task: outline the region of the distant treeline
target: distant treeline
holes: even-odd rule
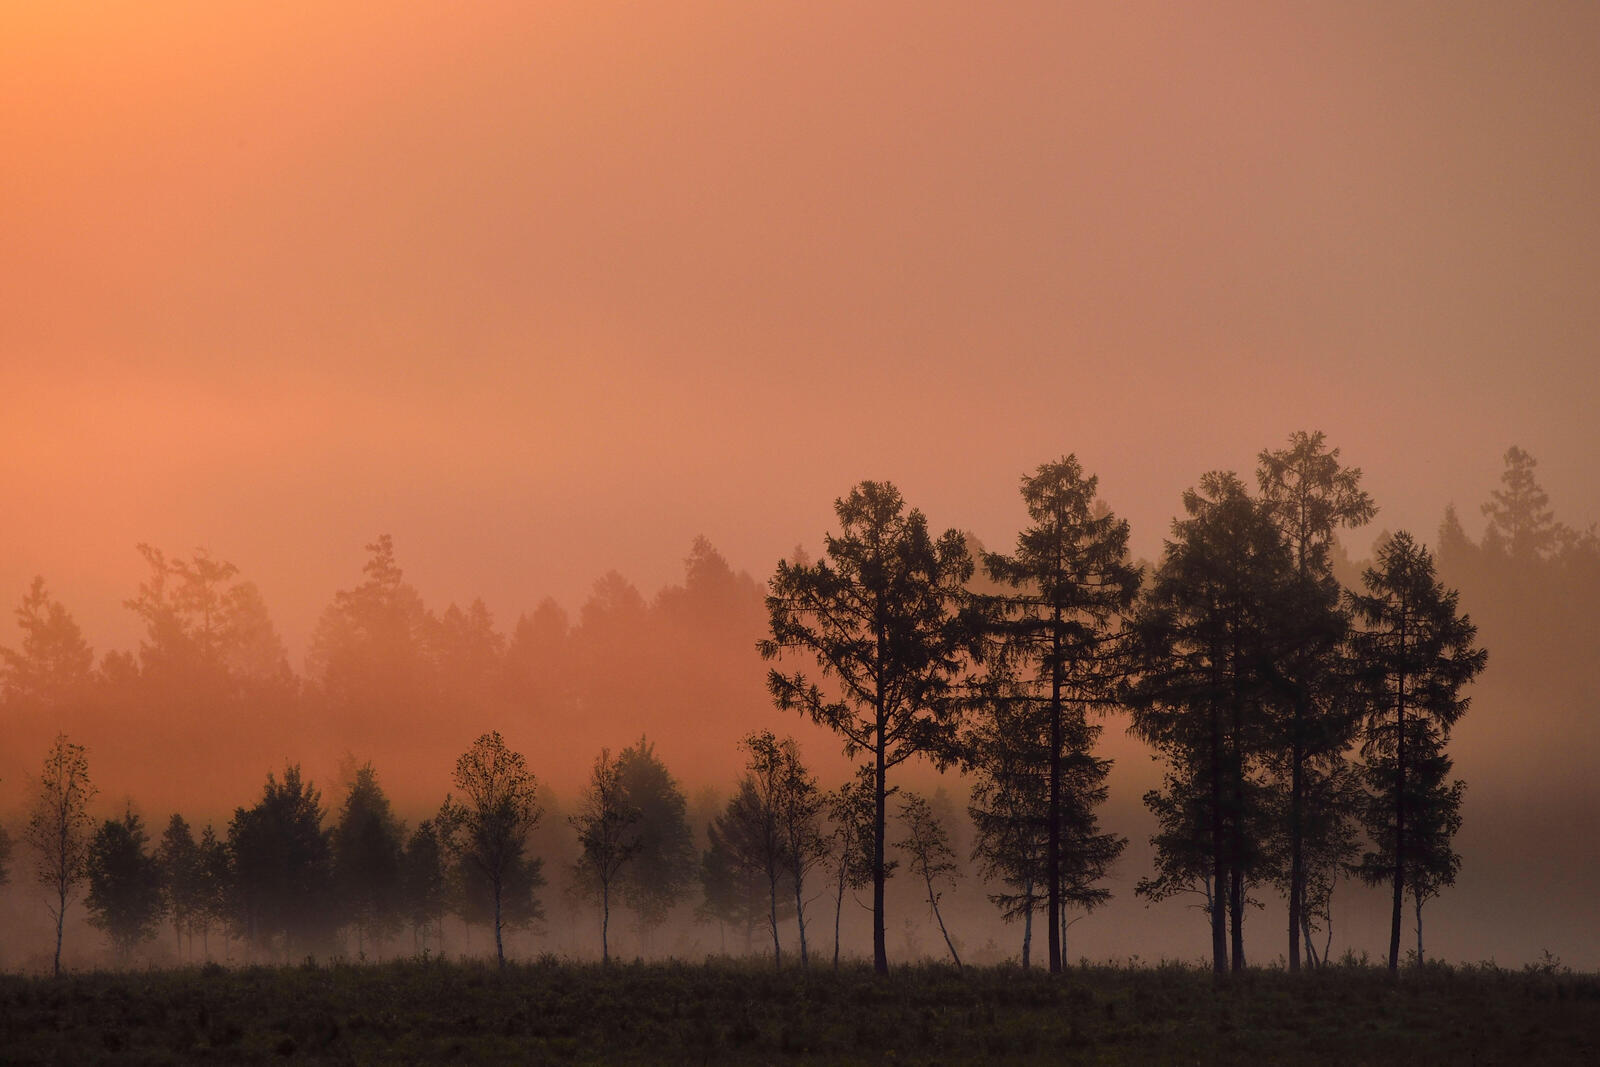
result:
[[[1045,917],[1051,970],[1061,968],[1067,911],[1093,909],[1110,896],[1101,881],[1127,842],[1097,824],[1111,762],[1095,754],[1102,713],[1120,709],[1166,762],[1165,784],[1144,798],[1157,820],[1156,868],[1137,888],[1153,900],[1189,894],[1211,922],[1215,968],[1242,967],[1245,909],[1263,886],[1286,898],[1290,968],[1321,961],[1312,935],[1327,928],[1335,884],[1350,875],[1393,889],[1390,967],[1397,966],[1402,905],[1414,909],[1420,958],[1422,904],[1455,881],[1462,791],[1446,746],[1486,655],[1463,605],[1492,604],[1510,657],[1533,656],[1504,619],[1580,601],[1573,589],[1600,590],[1600,538],[1557,523],[1526,452],[1511,448],[1478,544],[1448,512],[1436,556],[1405,531],[1383,535],[1367,568],[1350,564],[1335,532],[1369,522],[1377,508],[1320,433],[1295,433],[1284,449],[1263,451],[1253,483],[1216,471],[1187,493],[1159,564],[1139,567],[1128,555],[1128,527],[1100,501],[1097,483],[1070,455],[1022,479],[1029,522],[1011,553],[991,553],[954,529],[938,533],[886,483],[863,482],[836,503],[839,525],[814,561],[798,550],[761,587],[699,538],[686,561],[686,580],[648,602],[617,574],[603,578],[575,624],[550,600],[502,635],[482,603],[433,613],[404,579],[387,535],[371,544],[362,582],[335,595],[314,632],[306,677],[296,676],[255,586],[206,552],[183,560],[140,545],[150,573],[127,604],[147,625],[139,652],[93,656],[69,611],[36,579],[16,612],[22,639],[3,653],[5,710],[49,756],[31,783],[25,854],[0,838],[0,856],[50,890],[59,951],[66,915],[78,897],[124,958],[169,923],[181,956],[209,955],[212,937],[236,940],[266,959],[305,951],[438,949],[445,914],[500,932],[538,919],[547,878],[596,909],[595,937],[606,954],[613,907],[648,931],[676,909],[750,933],[764,928],[780,964],[787,930],[800,961],[810,962],[818,899],[832,907],[834,962],[845,895],[872,887],[875,963],[886,966],[884,885],[900,859],[934,915],[971,837],[970,858],[1005,917],[1021,922],[1027,963],[1035,914]],[[682,788],[648,740],[595,757],[580,804],[563,818],[499,732],[484,733],[456,761],[452,792],[435,814],[409,828],[396,815],[374,768],[437,771],[462,722],[535,724],[545,737],[570,736],[598,716],[626,720],[645,728],[691,730],[724,752],[741,734],[746,770],[698,846]],[[245,760],[259,769],[261,738],[285,731],[360,745],[378,759],[349,769],[341,802],[331,807],[295,764],[268,775],[259,800],[199,832],[177,814],[158,833],[131,810],[97,823],[85,742],[160,766],[190,751],[189,781],[235,785]],[[836,732],[860,773],[824,790],[791,739],[737,725],[750,697],[757,643],[772,701]],[[893,768],[916,756],[966,772],[973,786],[967,815],[896,787]],[[1569,637],[1595,633],[1592,617],[1572,609]]]

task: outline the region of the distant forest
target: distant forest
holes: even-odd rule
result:
[[[407,582],[391,537],[375,539],[360,577],[327,604],[297,674],[256,586],[227,560],[139,545],[146,573],[125,603],[146,627],[138,651],[95,653],[43,577],[23,594],[0,676],[9,737],[4,777],[25,783],[26,805],[0,834],[6,895],[45,894],[56,944],[29,946],[31,966],[59,966],[76,917],[86,917],[119,960],[292,959],[319,952],[366,958],[464,949],[445,942],[447,916],[506,956],[504,933],[548,921],[547,909],[587,925],[595,952],[609,957],[622,918],[644,949],[670,955],[668,921],[719,930],[717,944],[811,965],[840,958],[841,915],[858,895],[871,896],[873,961],[886,969],[890,878],[934,919],[954,964],[962,954],[939,909],[955,876],[975,881],[1018,933],[1021,962],[1062,969],[1068,920],[1106,902],[1105,874],[1128,842],[1098,823],[1111,764],[1096,749],[1106,723],[1124,724],[1160,757],[1164,782],[1142,799],[1159,825],[1139,895],[1199,905],[1209,925],[1215,970],[1243,968],[1249,906],[1268,893],[1287,903],[1288,928],[1269,932],[1293,970],[1325,963],[1336,885],[1357,878],[1393,894],[1388,966],[1399,967],[1403,915],[1421,959],[1424,905],[1456,881],[1463,783],[1449,746],[1480,675],[1561,717],[1595,705],[1594,672],[1567,669],[1600,648],[1600,535],[1558,522],[1527,452],[1511,447],[1476,541],[1450,508],[1432,548],[1406,530],[1381,533],[1368,560],[1350,559],[1347,531],[1369,525],[1379,510],[1321,433],[1297,433],[1249,473],[1208,472],[1185,495],[1158,562],[1130,558],[1127,525],[1103,502],[1097,480],[1069,455],[1023,477],[1018,541],[994,552],[957,529],[937,530],[888,483],[862,482],[836,501],[838,523],[814,558],[799,549],[762,582],[735,570],[705,538],[690,546],[683,581],[648,599],[616,572],[602,577],[575,618],[548,599],[503,631],[481,601],[432,610]],[[752,728],[755,700],[829,732],[857,773],[824,783],[788,731]],[[964,804],[907,789],[897,768],[914,759],[962,774]],[[659,749],[666,738],[697,779],[737,755],[744,769],[722,792],[690,795]],[[103,795],[95,788],[101,762],[159,771],[146,796]],[[333,786],[312,782],[289,751],[353,752]],[[391,796],[384,783],[444,780],[448,797]],[[582,792],[564,800],[548,787],[556,762]]]

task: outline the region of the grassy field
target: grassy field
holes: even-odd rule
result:
[[[879,980],[865,969],[772,972],[752,963],[716,960],[702,964],[591,965],[552,961],[508,966],[422,961],[382,964],[78,974],[58,980],[0,975],[0,1062],[273,1062],[285,1057],[332,1062],[881,1062],[1302,1063],[1600,1063],[1600,977],[1549,966],[1510,971],[1488,965],[1410,969],[1396,983],[1374,967],[1344,966],[1296,977],[1259,969],[1218,987],[1208,972],[1183,966],[1076,968],[1058,980],[1012,968],[953,970],[934,966],[902,968]]]

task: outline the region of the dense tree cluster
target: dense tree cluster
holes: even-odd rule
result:
[[[1243,968],[1246,908],[1268,887],[1285,899],[1289,969],[1326,958],[1311,936],[1330,929],[1335,884],[1352,875],[1393,891],[1389,966],[1398,966],[1403,905],[1414,909],[1420,958],[1422,905],[1455,881],[1462,795],[1447,745],[1487,656],[1445,575],[1474,590],[1507,580],[1598,583],[1600,539],[1557,524],[1526,453],[1512,448],[1479,544],[1447,513],[1437,557],[1405,531],[1384,535],[1358,584],[1335,536],[1374,517],[1360,477],[1318,433],[1295,433],[1283,449],[1262,451],[1253,486],[1232,472],[1208,472],[1186,493],[1159,562],[1140,567],[1128,555],[1129,527],[1101,501],[1097,479],[1069,455],[1021,479],[1028,522],[1011,553],[988,552],[954,528],[939,532],[888,483],[863,482],[841,498],[821,556],[780,561],[766,588],[764,657],[772,702],[836,732],[856,774],[830,791],[805,764],[798,742],[765,729],[743,734],[746,764],[730,795],[692,807],[648,736],[616,752],[601,749],[576,806],[564,810],[497,730],[484,733],[455,761],[451,793],[414,827],[398,816],[373,763],[350,762],[332,802],[292,763],[268,774],[258,800],[196,831],[176,813],[156,840],[134,808],[96,825],[86,749],[58,733],[35,781],[24,841],[56,922],[56,968],[68,907],[83,894],[90,920],[126,960],[169,924],[178,958],[210,957],[212,935],[267,960],[323,951],[443,951],[446,916],[492,931],[497,959],[506,961],[505,931],[540,923],[549,876],[569,901],[593,905],[603,960],[613,956],[613,915],[625,911],[644,951],[668,917],[689,913],[765,943],[782,967],[788,930],[799,965],[811,964],[816,900],[832,898],[836,967],[846,898],[871,886],[873,963],[887,968],[886,885],[901,864],[910,871],[957,967],[960,948],[940,908],[969,856],[984,895],[1022,930],[1022,963],[1030,964],[1034,915],[1045,918],[1050,970],[1063,968],[1068,914],[1096,909],[1127,839],[1099,825],[1111,763],[1096,751],[1106,716],[1120,712],[1163,761],[1163,784],[1144,798],[1155,820],[1155,867],[1136,890],[1153,901],[1190,893],[1206,911],[1216,971]],[[110,653],[97,664],[70,614],[37,579],[16,611],[20,642],[2,651],[4,704],[16,715],[62,721],[114,693],[249,723],[287,708],[386,735],[424,723],[411,748],[427,752],[441,705],[486,721],[515,716],[554,723],[628,700],[606,668],[654,633],[645,654],[669,665],[694,642],[748,641],[759,591],[701,538],[686,561],[686,580],[649,603],[616,574],[601,579],[575,626],[549,601],[502,635],[482,602],[433,614],[404,578],[388,536],[371,543],[362,582],[336,594],[315,629],[306,678],[295,677],[255,586],[203,551],[186,560],[140,545],[150,573],[128,605],[147,627],[137,656]],[[901,766],[916,758],[963,771],[971,790],[963,806],[903,790]],[[18,863],[0,837],[0,875]]]

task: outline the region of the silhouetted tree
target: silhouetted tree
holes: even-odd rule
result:
[[[1490,500],[1481,506],[1489,522],[1484,537],[1484,546],[1489,552],[1502,553],[1519,562],[1535,562],[1551,556],[1571,533],[1554,519],[1547,494],[1538,483],[1534,474],[1538,460],[1518,446],[1512,445],[1504,455],[1505,469],[1501,477],[1503,488],[1492,491]]]
[[[56,924],[53,973],[59,977],[62,940],[67,907],[86,877],[92,824],[86,808],[96,791],[89,778],[85,747],[68,741],[64,734],[58,734],[45,758],[39,779],[36,783],[24,838],[36,854],[35,870],[38,881],[53,893],[47,905]]]
[[[339,898],[341,913],[356,930],[358,955],[364,954],[367,941],[375,942],[398,931],[401,921],[401,873],[404,832],[369,762],[354,771],[340,815],[330,834],[335,892]]]
[[[926,798],[911,791],[902,796],[900,815],[906,836],[896,844],[906,855],[912,872],[924,880],[929,906],[958,970],[962,969],[962,962],[943,921],[939,907],[942,891],[938,887],[943,881],[953,885],[956,869],[955,854],[950,846],[946,829],[934,813]]]
[[[996,701],[967,735],[969,761],[975,772],[968,811],[977,832],[972,853],[984,879],[1005,884],[1011,892],[989,894],[1006,920],[1024,922],[1024,967],[1030,962],[1033,912],[1045,904],[1048,893],[1047,838],[1052,820],[1049,801],[1049,764],[1041,758],[1046,733],[1038,704],[1027,701]],[[1091,911],[1111,897],[1100,882],[1126,845],[1126,839],[1100,830],[1096,810],[1105,801],[1110,762],[1091,755],[1100,726],[1088,723],[1080,708],[1068,707],[1063,714],[1060,729],[1061,754],[1056,770],[1059,793],[1054,820],[1062,850],[1057,868],[1060,908],[1055,911],[1058,953],[1064,957],[1064,914],[1069,906]]]
[[[106,932],[120,958],[126,960],[137,945],[154,937],[164,911],[161,871],[158,861],[147,849],[148,837],[140,817],[128,810],[121,820],[106,820],[91,839],[86,866],[89,890],[86,901],[92,925]]]
[[[864,765],[857,768],[854,778],[827,794],[827,811],[832,824],[832,832],[829,839],[830,857],[836,889],[835,924],[833,950],[833,969],[837,971],[840,958],[840,922],[844,897],[847,891],[863,888],[872,882],[874,829],[876,814],[874,791],[875,774],[872,766]],[[898,862],[887,859],[885,875],[891,874]]]
[[[609,922],[611,902],[623,872],[639,847],[635,826],[639,819],[638,810],[632,807],[621,782],[619,760],[613,759],[608,750],[602,749],[594,764],[589,783],[584,792],[577,811],[569,820],[579,834],[580,854],[574,869],[575,885],[580,892],[601,904],[602,960],[609,963]]]
[[[676,781],[655,753],[653,744],[642,737],[639,742],[622,750],[617,759],[617,773],[625,806],[638,814],[631,827],[632,851],[619,883],[625,899],[637,915],[643,930],[648,931],[663,922],[669,909],[682,897],[695,876],[698,859],[687,819],[687,800]]]
[[[452,779],[465,800],[458,803],[447,796],[438,818],[450,850],[462,856],[480,876],[493,902],[493,924],[498,964],[505,966],[503,941],[504,907],[508,889],[526,890],[530,900],[534,889],[543,882],[536,861],[525,857],[527,837],[543,813],[536,800],[537,783],[522,754],[508,749],[497,730],[480,736],[458,760]]]
[[[437,686],[429,648],[436,626],[415,589],[403,580],[403,572],[396,560],[392,538],[387,533],[365,547],[371,555],[363,567],[364,580],[352,589],[337,591],[333,602],[323,613],[312,636],[307,668],[329,709],[346,722],[374,730],[391,727],[397,721],[421,726],[422,713],[433,705]]]
[[[765,782],[759,770],[747,770],[723,812],[715,818],[708,832],[710,843],[706,863],[715,877],[719,893],[725,894],[724,911],[731,917],[739,914],[741,889],[751,882],[759,885],[774,952],[775,966],[781,966],[781,945],[779,935],[780,905],[789,903],[784,888],[787,865],[778,809],[774,800],[775,784],[769,775]],[[790,912],[787,906],[783,908],[784,918]]]
[[[1234,473],[1211,472],[1183,496],[1187,518],[1176,521],[1155,579],[1141,603],[1134,627],[1141,674],[1127,692],[1134,732],[1157,747],[1172,765],[1167,784],[1196,792],[1157,802],[1156,811],[1170,813],[1163,831],[1205,827],[1203,839],[1185,845],[1171,870],[1181,878],[1191,872],[1194,847],[1211,861],[1213,965],[1219,974],[1231,967],[1244,967],[1242,925],[1249,884],[1261,874],[1265,791],[1257,775],[1260,754],[1270,735],[1269,705],[1276,691],[1266,669],[1279,649],[1284,623],[1285,584],[1294,579],[1292,557],[1269,513],[1250,498]],[[1231,923],[1231,947],[1223,919]],[[1160,848],[1163,834],[1151,840]]]
[[[771,636],[757,647],[767,660],[795,652],[812,658],[829,688],[825,690],[802,671],[770,670],[767,683],[777,707],[799,711],[843,736],[846,756],[869,752],[874,772],[873,880],[874,884],[874,969],[883,974],[888,968],[884,929],[885,809],[889,770],[917,754],[944,761],[952,755],[960,705],[955,683],[966,665],[972,625],[959,609],[973,566],[963,536],[953,529],[933,540],[920,510],[906,512],[901,494],[889,483],[863,482],[834,504],[841,533],[826,536],[826,558],[813,564],[781,561],[769,584],[767,603]]]
[[[1262,507],[1278,528],[1292,553],[1298,581],[1291,586],[1293,618],[1279,629],[1279,646],[1267,669],[1279,688],[1280,714],[1267,762],[1284,791],[1279,850],[1285,858],[1280,875],[1288,900],[1289,970],[1297,973],[1301,960],[1301,934],[1306,921],[1307,853],[1313,850],[1328,865],[1315,873],[1320,885],[1347,858],[1335,844],[1348,839],[1347,827],[1337,816],[1348,809],[1336,803],[1314,814],[1308,803],[1311,794],[1326,793],[1325,783],[1339,779],[1358,724],[1353,702],[1345,699],[1349,688],[1343,640],[1348,625],[1330,555],[1337,528],[1364,526],[1377,510],[1360,486],[1361,470],[1340,466],[1338,448],[1328,449],[1322,432],[1297,431],[1285,449],[1261,451],[1257,473]],[[1313,825],[1323,834],[1317,841],[1307,840]]]
[[[178,953],[182,955],[184,934],[188,934],[192,954],[192,939],[198,914],[204,906],[203,895],[205,891],[200,851],[189,825],[181,815],[174,813],[161,837],[156,858],[168,912],[172,921]]]
[[[1485,668],[1487,651],[1473,647],[1477,630],[1466,615],[1458,615],[1458,595],[1437,580],[1432,555],[1403,530],[1378,549],[1376,565],[1365,572],[1366,595],[1351,595],[1351,604],[1365,626],[1355,637],[1356,651],[1366,670],[1368,708],[1363,748],[1370,784],[1378,801],[1368,811],[1368,830],[1381,849],[1364,857],[1360,874],[1370,883],[1393,882],[1389,968],[1397,972],[1402,911],[1407,884],[1433,865],[1426,853],[1437,850],[1438,828],[1450,825],[1434,806],[1449,802],[1450,790],[1431,793],[1418,787],[1429,780],[1421,768],[1441,758],[1452,727],[1471,703],[1459,693]]]
[[[71,614],[49,595],[42,577],[35,577],[15,613],[21,636],[20,649],[0,648],[0,684],[7,704],[16,712],[43,714],[59,711],[81,697],[93,676],[93,654]]]
[[[330,837],[322,825],[324,814],[318,789],[303,779],[298,765],[288,765],[280,782],[269,772],[261,799],[252,808],[238,808],[229,824],[228,846],[232,859],[232,883],[235,918],[245,938],[264,948],[280,943],[285,959],[296,945],[306,946],[324,942],[341,922],[334,906]]]
[[[203,955],[209,960],[209,932],[215,925],[223,930],[226,944],[226,933],[233,890],[233,874],[232,859],[226,842],[218,838],[214,828],[209,823],[202,832],[198,845],[198,878],[200,888],[192,918],[193,926],[201,934]]]
[[[414,947],[418,952],[426,950],[427,930],[436,930],[442,921],[445,905],[446,876],[442,846],[433,819],[424,819],[417,827],[407,843],[402,861],[401,880],[401,895],[404,912],[413,929]]]
[[[1068,455],[1022,478],[1022,495],[1033,524],[1019,534],[1015,555],[983,554],[987,574],[1009,590],[1001,596],[985,598],[996,655],[989,658],[993,677],[987,699],[991,712],[1007,719],[1009,773],[1039,773],[1044,783],[1043,810],[1032,813],[1043,836],[1044,870],[1023,880],[1040,882],[1049,920],[1049,967],[1053,974],[1062,969],[1061,911],[1069,896],[1064,855],[1088,842],[1064,840],[1064,826],[1080,821],[1087,798],[1069,794],[1068,783],[1083,781],[1083,771],[1110,767],[1069,743],[1092,743],[1099,730],[1083,725],[1087,708],[1112,704],[1123,664],[1117,645],[1122,619],[1139,592],[1140,572],[1127,558],[1128,525],[1096,502],[1097,477],[1085,475],[1075,457]],[[995,846],[1002,838],[991,835],[986,843]],[[1007,797],[1020,798],[1024,791],[1009,791]],[[1030,843],[1013,838],[1025,850]]]

